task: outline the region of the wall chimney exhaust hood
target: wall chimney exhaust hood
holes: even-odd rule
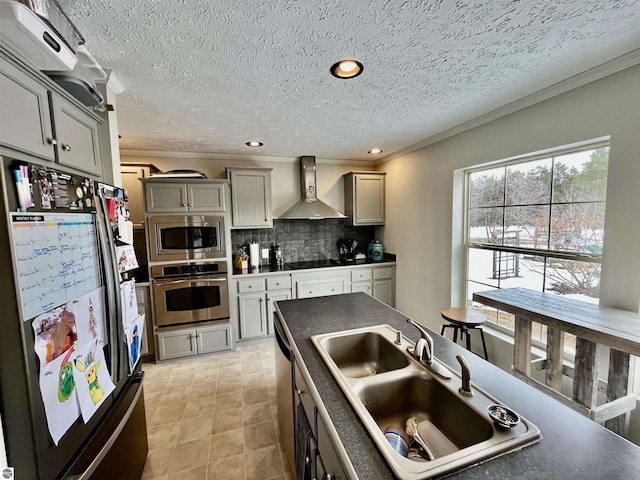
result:
[[[300,178],[301,182],[302,198],[298,201],[283,214],[278,218],[283,219],[324,219],[347,218],[346,216],[323,202],[317,198],[316,179],[316,163],[315,156],[300,156]]]

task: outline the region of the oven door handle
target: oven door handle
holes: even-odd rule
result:
[[[153,280],[154,284],[159,287],[161,286],[178,284],[183,283],[192,283],[200,281],[215,282],[227,282],[227,277],[189,277],[185,278],[166,280]]]

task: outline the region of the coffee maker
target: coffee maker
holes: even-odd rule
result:
[[[349,263],[354,261],[354,250],[358,243],[356,240],[348,239],[340,239],[336,241],[339,253],[339,259],[340,263]]]

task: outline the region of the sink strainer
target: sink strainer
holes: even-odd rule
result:
[[[495,405],[490,405],[487,409],[489,415],[498,428],[508,429],[520,423],[520,418],[518,414],[508,408],[501,405],[493,404]]]

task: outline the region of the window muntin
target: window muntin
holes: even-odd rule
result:
[[[609,145],[598,144],[542,157],[532,158],[474,170],[467,172],[467,299],[471,305],[473,292],[497,288],[522,287],[540,291],[548,291],[594,303],[598,302],[601,257],[602,252]],[[507,313],[493,310],[488,319],[508,330],[513,330],[513,321]],[[541,328],[538,340],[546,343],[546,335]]]

